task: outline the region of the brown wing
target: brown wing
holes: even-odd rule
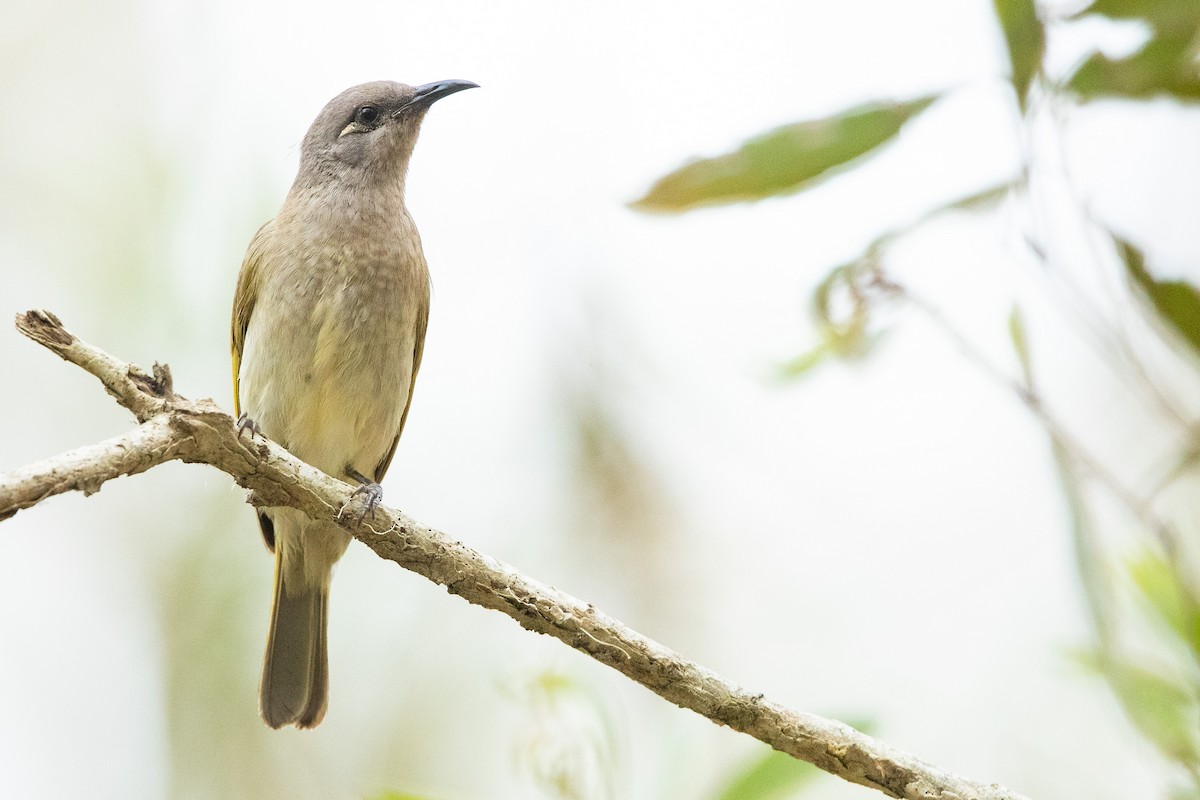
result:
[[[416,322],[416,333],[412,367],[408,395],[398,430],[387,452],[374,471],[374,479],[377,484],[381,482],[393,458],[410,409],[414,389],[423,354],[423,348],[428,320],[429,306],[428,295],[426,301],[420,310]]]
[[[262,271],[261,262],[273,224],[273,220],[263,225],[252,238],[239,273],[233,304],[231,327],[232,373],[233,381],[235,414],[240,416],[240,368],[246,332],[258,297]]]
[[[271,221],[259,228],[251,241],[239,273],[233,304],[231,327],[231,349],[235,415],[240,415],[240,367],[247,329],[258,297],[261,278],[261,262],[270,230],[274,227]],[[274,552],[275,539],[272,521],[264,513],[257,514],[263,538],[268,550]]]

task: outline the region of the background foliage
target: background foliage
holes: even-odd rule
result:
[[[1163,376],[1147,365],[1142,349],[1160,345],[1175,352],[1183,369],[1200,370],[1200,290],[1190,281],[1156,276],[1139,245],[1122,238],[1082,202],[1076,209],[1091,245],[1086,268],[1098,271],[1123,268],[1125,281],[1117,286],[1141,312],[1157,343],[1142,342],[1097,307],[1087,307],[1077,324],[1086,325],[1106,340],[1096,343],[1115,372],[1164,407],[1159,414],[1173,435],[1164,466],[1126,486],[1071,433],[1065,419],[1047,409],[1037,388],[1034,345],[1015,306],[1008,327],[1020,370],[1011,376],[970,347],[939,312],[912,295],[888,270],[888,247],[944,211],[995,214],[997,204],[1035,206],[1040,182],[1069,181],[1071,176],[1050,173],[1029,154],[1003,184],[935,209],[910,226],[881,234],[858,259],[833,269],[812,295],[810,308],[823,337],[818,346],[782,366],[787,378],[804,377],[827,357],[860,357],[881,337],[880,306],[897,303],[930,316],[1039,418],[1050,440],[1071,511],[1079,571],[1093,616],[1096,643],[1080,651],[1079,661],[1106,681],[1134,726],[1177,771],[1175,796],[1200,796],[1200,594],[1193,554],[1197,537],[1194,474],[1200,449],[1195,416],[1169,402]],[[1164,97],[1183,104],[1200,100],[1200,4],[1183,0],[1100,0],[1062,18],[1027,0],[994,0],[996,18],[1008,48],[1014,102],[1020,121],[1016,136],[1029,136],[1039,117],[1061,114],[1061,106],[1109,100],[1137,103]],[[936,96],[907,101],[878,101],[820,119],[802,121],[751,139],[731,153],[692,162],[661,178],[633,207],[648,211],[681,212],[705,205],[756,200],[806,189],[813,180],[850,167],[892,139],[911,119],[927,109]],[[1098,51],[1059,75],[1044,66],[1047,34],[1090,17],[1140,24],[1147,34],[1133,53],[1115,59]],[[1092,488],[1123,507],[1139,535],[1122,550],[1100,541],[1094,521],[1102,500],[1093,496]],[[1025,245],[1041,269],[1052,273],[1059,265],[1037,244],[1042,232],[1031,226]],[[1183,507],[1166,499],[1177,486],[1192,495]]]

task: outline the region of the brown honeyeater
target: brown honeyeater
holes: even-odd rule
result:
[[[420,238],[404,202],[405,176],[423,118],[434,101],[477,84],[448,79],[415,87],[395,82],[369,82],[344,91],[325,106],[304,136],[297,176],[277,216],[259,229],[250,243],[237,282],[232,319],[233,378],[239,425],[260,433],[331,476],[359,484],[373,507],[403,429],[421,359],[430,303],[430,282]],[[326,713],[328,692],[327,617],[332,567],[348,546],[351,536],[332,522],[316,522],[293,508],[268,508],[257,511],[262,534],[275,559],[274,599],[260,691],[260,713],[269,726],[315,727]]]

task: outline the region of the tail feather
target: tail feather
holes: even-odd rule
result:
[[[291,724],[301,728],[313,728],[323,719],[328,699],[328,669],[326,632],[329,579],[309,584],[293,572],[290,579],[281,567],[283,548],[276,547],[275,594],[260,691],[260,711],[265,722],[274,729]]]
[[[318,609],[317,636],[310,677],[308,701],[296,724],[300,728],[311,728],[317,726],[325,715],[328,703],[328,660],[327,656],[328,604],[328,584],[325,585],[319,593]]]

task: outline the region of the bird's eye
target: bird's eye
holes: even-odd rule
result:
[[[378,122],[380,115],[379,109],[371,105],[364,105],[357,110],[355,120],[360,124],[364,126],[372,126]]]

